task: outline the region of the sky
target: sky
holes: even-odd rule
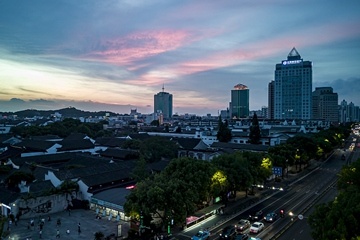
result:
[[[229,105],[231,89],[240,82],[250,88],[250,110],[257,110],[268,104],[268,83],[274,79],[275,65],[285,59],[294,46],[305,61],[313,61],[313,87],[332,87],[339,96],[339,103],[342,99],[360,106],[360,0],[341,1],[335,0],[228,0],[220,1],[198,0],[62,0],[55,1],[41,0],[0,0],[0,111],[17,111],[27,109],[50,110],[72,107],[88,111],[111,111],[117,113],[129,113],[132,108],[143,114],[153,113],[154,95],[163,90],[173,94],[173,112],[178,114],[217,115],[220,110],[226,109]]]

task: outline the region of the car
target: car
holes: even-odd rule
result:
[[[254,237],[250,237],[249,240],[262,240],[260,238]]]
[[[266,216],[264,216],[264,220],[268,222],[273,222],[278,218],[278,214],[274,212],[269,212],[271,213],[266,214]]]
[[[208,240],[210,237],[210,232],[206,230],[201,230],[190,239],[195,240]]]
[[[249,235],[248,234],[240,233],[241,234],[237,234],[235,237],[235,240],[249,240]]]
[[[251,225],[250,229],[250,233],[258,233],[263,230],[265,226],[264,225],[262,222],[255,222]]]
[[[220,234],[220,239],[233,239],[236,233],[236,230],[234,226],[230,225],[224,228]]]
[[[257,221],[261,220],[263,218],[264,214],[262,210],[257,210],[259,211],[256,211],[252,213],[249,215],[249,219]]]
[[[242,219],[235,225],[235,229],[239,232],[242,232],[250,227],[251,224],[249,220],[243,219]]]

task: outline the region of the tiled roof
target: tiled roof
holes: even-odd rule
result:
[[[207,147],[207,145],[203,143],[201,139],[189,138],[173,138],[172,140],[177,142],[182,149],[192,150],[199,146],[202,149],[206,149]],[[204,145],[200,146],[202,142],[203,144]]]
[[[65,139],[62,141],[58,143],[63,147],[58,148],[58,151],[64,151],[77,150],[88,149],[92,149],[95,147],[93,143],[88,139],[84,139],[72,140]]]
[[[87,136],[86,134],[80,133],[73,133],[71,134],[67,137],[63,140],[82,140],[86,138]]]
[[[121,178],[127,177],[130,173],[135,165],[135,161],[125,161],[113,162],[106,158],[103,158],[91,156],[83,156],[80,159],[78,155],[77,159],[72,160],[67,163],[65,167],[54,173],[60,180],[79,178],[83,179],[88,177],[95,176],[100,178],[104,178],[112,174],[116,171],[119,175],[121,172]]]
[[[15,158],[22,155],[20,154],[25,151],[25,149],[21,147],[13,146],[8,146],[7,150],[0,154],[0,161],[6,161],[10,158]]]
[[[128,140],[126,138],[108,137],[103,137],[101,138],[97,138],[95,144],[96,145],[106,146],[111,147],[121,147],[124,142]]]
[[[136,159],[139,157],[139,153],[138,151],[130,150],[115,148],[107,148],[106,150],[99,153],[101,156],[110,158],[114,158],[123,160]]]
[[[123,188],[112,188],[114,189],[109,189],[95,194],[91,197],[100,200],[104,200],[102,201],[110,202],[116,204],[123,207],[126,201],[126,196],[129,195],[131,190]]]
[[[0,203],[2,203],[8,205],[18,199],[21,195],[20,193],[13,192],[6,189],[2,187],[0,187]]]
[[[32,136],[31,139],[33,140],[48,141],[60,141],[63,139],[56,135],[45,135],[43,136]]]
[[[171,160],[159,160],[161,161],[154,162],[149,164],[148,167],[152,170],[157,171],[155,172],[160,172],[165,169],[165,167],[169,164]]]
[[[53,188],[55,188],[49,179],[45,181],[36,181],[29,184],[30,186],[30,193],[36,193],[34,194],[40,193],[40,194],[45,191],[49,190]]]
[[[136,140],[134,139],[140,140],[142,141],[150,138],[153,137],[146,133],[142,133],[140,134],[129,134],[129,137],[134,140]]]
[[[45,152],[56,144],[58,143],[49,141],[34,140],[25,140],[21,142],[14,145],[21,147],[24,147],[28,153],[29,152],[36,151]]]
[[[66,153],[49,154],[33,156],[15,158],[11,160],[13,163],[19,166],[21,166],[25,163],[34,163],[39,164],[45,166],[52,166],[66,163],[67,162],[76,157],[76,153],[70,152],[64,152]]]
[[[210,146],[214,148],[227,149],[239,150],[250,151],[255,151],[264,152],[268,151],[269,147],[270,146],[265,145],[247,144],[226,143],[223,142],[215,142]]]

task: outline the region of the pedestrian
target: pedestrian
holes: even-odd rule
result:
[[[51,221],[51,217],[49,215],[48,217],[48,221]]]
[[[70,230],[69,229],[65,232],[69,235],[70,234]]]
[[[56,233],[56,238],[60,238],[60,233],[58,229]]]
[[[39,237],[41,240],[42,236],[42,230],[40,230],[39,233]]]
[[[81,232],[81,226],[79,221],[78,226],[78,234],[82,233]]]

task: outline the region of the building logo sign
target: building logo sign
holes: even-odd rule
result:
[[[293,64],[297,64],[302,62],[302,60],[291,60],[287,61],[283,61],[282,64],[285,65]]]

